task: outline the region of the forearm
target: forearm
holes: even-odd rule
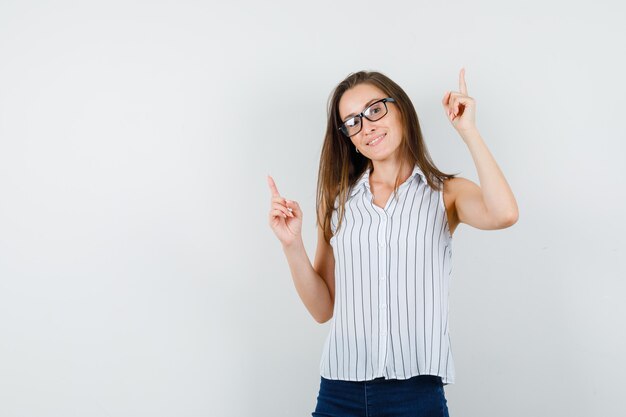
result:
[[[283,250],[286,256],[291,272],[295,287],[301,299],[308,310],[315,320],[319,323],[323,323],[329,319],[332,315],[333,305],[331,298],[329,289],[326,283],[314,269],[308,257],[303,243],[301,239],[297,239],[293,244],[287,246],[283,245]]]
[[[489,213],[495,217],[501,219],[506,222],[517,219],[518,211],[516,200],[510,187],[494,158],[477,130],[471,130],[460,134],[467,145],[474,161],[478,175],[484,203]]]

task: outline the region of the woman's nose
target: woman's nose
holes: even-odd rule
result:
[[[362,131],[365,132],[374,128],[376,122],[373,122],[364,117],[363,117],[361,122],[362,124]]]

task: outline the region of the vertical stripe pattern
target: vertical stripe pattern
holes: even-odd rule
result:
[[[335,304],[329,332],[324,344],[320,366],[320,374],[327,379],[361,381],[384,377],[388,379],[407,379],[413,376],[426,374],[440,376],[445,385],[454,383],[455,373],[448,328],[448,297],[451,275],[451,237],[442,192],[432,189],[427,183],[423,173],[416,164],[411,175],[399,188],[397,200],[391,193],[384,209],[374,204],[369,182],[369,168],[365,171],[350,191],[341,230],[337,231],[338,211],[334,210],[331,222],[333,236],[330,241],[335,259]]]

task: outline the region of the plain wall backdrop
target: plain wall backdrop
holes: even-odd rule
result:
[[[445,90],[459,91],[458,71],[465,66],[468,94],[477,101],[476,126],[515,193],[520,220],[508,230],[484,231],[460,224],[453,236],[450,330],[457,382],[445,387],[451,417],[626,415],[622,397],[626,367],[624,231],[626,130],[624,126],[626,15],[622,2],[601,0],[593,2],[545,1],[508,2],[479,0],[470,2],[236,1],[1,1],[0,6],[0,414],[4,417],[308,416],[314,409],[319,386],[319,362],[330,323],[316,324],[297,295],[282,248],[268,225],[271,198],[265,175],[272,175],[282,196],[298,201],[304,212],[303,238],[311,261],[316,247],[315,190],[329,93],[347,74],[363,69],[382,71],[404,88],[415,105],[428,148],[438,168],[480,183],[470,153],[447,119],[441,103]]]

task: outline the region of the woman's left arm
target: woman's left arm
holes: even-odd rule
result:
[[[460,93],[454,92],[447,92],[442,101],[444,107],[452,124],[468,147],[477,169],[480,186],[465,178],[455,178],[449,181],[454,195],[455,209],[459,221],[480,229],[498,229],[512,226],[518,219],[518,208],[514,195],[498,165],[483,140],[476,127],[475,120],[476,105],[475,100],[467,95],[467,89],[464,78],[464,69],[462,69],[459,77]]]

